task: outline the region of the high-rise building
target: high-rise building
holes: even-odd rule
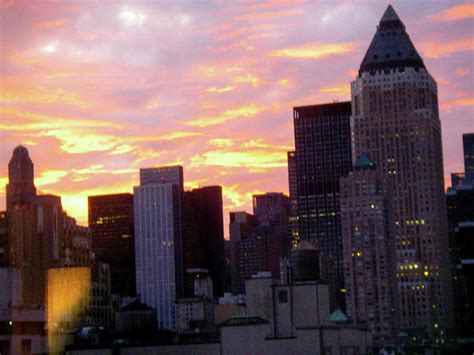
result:
[[[360,66],[358,77],[352,83],[352,117],[353,157],[365,154],[374,162],[379,172],[385,176],[392,192],[393,211],[388,232],[393,241],[396,255],[396,269],[391,272],[398,274],[397,283],[394,289],[399,328],[425,334],[440,341],[445,329],[453,326],[453,306],[446,220],[446,208],[444,190],[443,157],[439,114],[437,85],[411,41],[402,22],[390,4],[381,19],[374,37]]]
[[[88,196],[88,218],[92,241],[92,245],[93,251],[97,260],[110,265],[111,285],[111,292],[122,297],[130,297],[135,295],[135,260],[134,239],[133,226],[134,228],[133,213],[133,195],[129,193],[107,195],[93,196]]]
[[[8,264],[9,238],[8,239],[9,234],[7,211],[0,211],[0,268],[2,267],[6,267]]]
[[[143,185],[151,184],[170,183],[174,184],[178,186],[181,192],[184,190],[184,185],[183,168],[180,166],[165,166],[167,167],[151,168],[144,168],[140,169],[140,184]]]
[[[290,207],[288,224],[290,240],[292,246],[296,246],[300,240],[298,225],[298,192],[297,177],[296,158],[296,154],[293,150],[287,153],[288,172],[289,190]]]
[[[225,286],[225,279],[224,266],[225,262],[224,241],[223,208],[222,188],[219,186],[207,186],[191,190],[193,208],[196,218],[196,223],[198,239],[198,247],[196,251],[199,251],[199,268],[204,268],[209,270],[209,275],[213,281],[214,296],[222,296]],[[183,244],[183,248],[187,248],[187,246]]]
[[[271,232],[276,234],[287,235],[288,233],[289,204],[289,200],[288,196],[282,193],[271,192],[263,194],[253,195],[253,213],[257,220],[258,225],[260,228],[264,228]]]
[[[463,144],[464,156],[465,176],[466,180],[470,183],[474,183],[474,133],[467,133],[463,135]]]
[[[474,298],[474,225],[474,184],[466,184],[449,188],[446,194],[448,217],[448,229],[450,237],[452,258],[455,275],[453,284],[455,292],[455,308],[456,326],[460,331],[473,333],[472,329],[472,325],[474,321],[474,306],[472,301]]]
[[[354,166],[354,170],[340,180],[341,190],[341,204],[343,243],[345,271],[346,312],[355,323],[365,323],[373,335],[376,343],[381,345],[393,342],[394,328],[394,315],[393,290],[395,275],[393,275],[393,250],[388,233],[388,227],[390,216],[390,194],[384,177],[376,171],[376,166],[366,155],[360,155]],[[413,263],[413,268],[419,267]]]
[[[9,176],[9,182],[6,188],[7,202],[7,209],[9,209],[16,203],[24,203],[29,201],[36,196],[36,189],[34,183],[34,166],[27,149],[20,145],[14,149],[13,154],[8,166]]]
[[[350,124],[351,106],[350,102],[337,103],[298,107],[294,108],[295,151],[296,171],[297,201],[298,214],[297,216],[299,237],[319,246],[320,253],[333,259],[336,278],[336,283],[341,290],[344,286],[343,272],[342,238],[340,220],[340,201],[339,179],[348,174],[352,167]],[[341,292],[338,297],[341,308],[344,302],[344,296]],[[290,170],[290,186],[295,184]]]
[[[140,186],[134,187],[134,216],[136,279],[136,291],[141,301],[156,309],[159,329],[175,329],[175,300],[183,294],[183,267],[181,237],[181,213],[182,191],[182,167],[166,167],[162,168],[146,169],[146,174],[141,171],[140,176]],[[168,181],[167,176],[172,176]]]

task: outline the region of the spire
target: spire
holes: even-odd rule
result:
[[[392,21],[401,21],[398,15],[395,11],[391,4],[389,4],[382,17],[380,21],[380,23]]]
[[[416,69],[425,68],[422,58],[418,53],[405,30],[405,26],[391,5],[389,5],[385,11],[381,19],[376,32],[360,66],[359,75],[365,72],[374,73],[381,70],[392,69],[398,69],[402,71],[408,67],[412,67]]]

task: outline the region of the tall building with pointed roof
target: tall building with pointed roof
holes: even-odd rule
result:
[[[34,183],[34,166],[26,147],[19,145],[14,149],[13,154],[8,166],[9,178],[9,183],[6,188],[7,196],[7,208],[10,209],[14,204],[27,202],[36,196],[36,189]]]
[[[453,325],[453,308],[448,249],[444,187],[441,123],[439,118],[437,85],[411,41],[402,22],[390,4],[378,25],[376,33],[360,66],[358,77],[352,83],[352,116],[351,121],[353,158],[365,153],[372,159],[380,173],[384,175],[390,188],[393,213],[389,221],[388,233],[395,246],[395,263],[392,272],[396,275],[395,304],[399,329],[422,331],[435,340],[441,341],[443,330]]]

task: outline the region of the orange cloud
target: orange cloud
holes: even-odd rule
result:
[[[235,90],[236,87],[234,86],[228,86],[221,88],[213,87],[206,89],[207,92],[218,93],[226,92]]]
[[[253,87],[257,87],[260,83],[262,81],[258,78],[249,74],[248,74],[244,76],[239,76],[234,78],[233,81],[235,83],[250,83]]]
[[[46,104],[63,103],[77,106],[81,108],[89,108],[91,104],[83,100],[75,93],[60,89],[43,88],[31,89],[32,88],[20,90],[12,89],[6,89],[0,93],[0,102],[13,103],[35,103]]]
[[[466,76],[470,74],[470,71],[468,67],[459,67],[461,68],[456,68],[456,74],[459,76]]]
[[[228,167],[242,167],[260,171],[271,168],[283,167],[287,166],[286,155],[286,151],[269,151],[253,149],[245,151],[234,151],[220,150],[203,152],[203,154],[194,156],[191,160],[191,167],[207,167],[211,166]]]
[[[468,38],[463,38],[447,42],[432,41],[421,43],[421,47],[424,55],[429,58],[438,58],[448,56],[457,52],[474,51],[474,39],[471,37]]]
[[[70,21],[66,19],[56,19],[58,20],[44,21],[37,24],[38,27],[44,29],[49,29],[54,28],[61,27],[69,23]]]
[[[463,98],[458,98],[441,104],[441,107],[443,110],[450,111],[456,106],[474,106],[474,97],[465,97]]]
[[[260,190],[256,190],[248,192],[241,192],[241,186],[235,184],[227,186],[225,184],[223,187],[224,205],[224,209],[228,210],[245,207],[251,204],[252,200],[254,194],[259,194],[264,193]]]
[[[465,4],[457,5],[451,8],[444,10],[441,14],[433,16],[431,18],[438,21],[455,21],[460,20],[469,19],[474,17],[474,3],[467,3]]]
[[[302,46],[278,50],[270,54],[273,56],[293,58],[318,59],[321,59],[336,55],[346,54],[355,50],[355,43],[330,43],[328,44],[310,44]]]
[[[221,124],[231,120],[242,118],[247,118],[252,117],[260,113],[262,110],[253,104],[231,109],[225,111],[219,115],[213,116],[203,117],[188,121],[186,123],[191,126],[204,127]]]
[[[325,93],[329,93],[333,94],[337,96],[348,95],[350,94],[350,88],[349,84],[337,84],[334,86],[328,87],[324,87],[320,89],[320,92]]]

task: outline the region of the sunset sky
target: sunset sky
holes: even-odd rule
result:
[[[27,146],[35,165],[36,185],[40,193],[61,194],[64,208],[81,223],[87,223],[87,195],[131,191],[138,182],[138,168],[174,164],[184,165],[186,188],[218,184],[223,186],[225,211],[251,209],[252,193],[276,191],[288,192],[286,152],[294,146],[292,107],[350,99],[350,86],[388,1],[234,1],[40,1],[0,1],[0,143],[0,209],[4,209],[8,162],[14,147],[20,143]],[[445,174],[463,169],[461,133],[474,131],[473,59],[474,43],[474,3],[467,1],[407,1],[392,1],[430,72],[438,82],[443,135]]]

